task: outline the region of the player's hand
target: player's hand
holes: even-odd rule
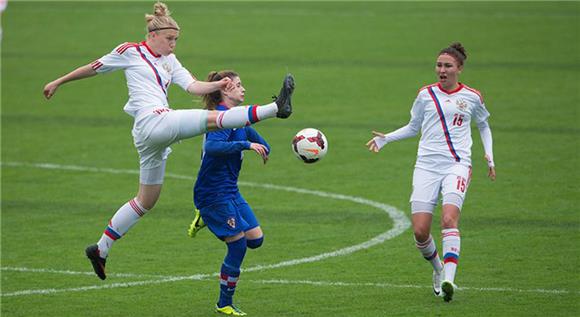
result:
[[[268,152],[267,148],[263,145],[258,143],[251,143],[250,148],[252,150],[262,157],[264,163],[265,165],[268,160],[269,156],[268,157]]]
[[[495,181],[496,177],[496,174],[495,167],[492,160],[490,158],[487,154],[483,158],[487,161],[489,170],[488,173],[488,177],[489,177],[491,181]]]
[[[229,77],[225,77],[223,78],[217,82],[220,89],[226,91],[224,92],[229,92],[233,90],[235,87],[232,81]]]
[[[491,181],[495,181],[496,177],[496,172],[494,167],[489,167],[488,177],[489,177]]]
[[[59,85],[56,81],[54,81],[45,85],[43,92],[44,95],[46,99],[50,99],[53,96],[57,89]]]
[[[374,138],[370,140],[366,143],[366,145],[371,152],[378,153],[382,147],[381,145],[380,147],[378,142],[377,144],[378,138],[384,138],[385,136],[383,133],[375,131],[371,131],[374,136]]]

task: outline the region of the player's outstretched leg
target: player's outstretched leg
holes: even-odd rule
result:
[[[97,275],[101,280],[105,280],[106,278],[105,267],[106,263],[106,259],[100,257],[98,246],[95,244],[87,247],[85,251],[86,255],[89,259],[90,260],[94,270]]]
[[[227,129],[240,128],[267,119],[276,117],[284,119],[289,117],[292,113],[292,108],[291,99],[295,85],[293,76],[288,73],[284,79],[282,87],[278,96],[274,96],[274,102],[269,104],[260,106],[256,105],[250,106],[243,106],[234,107],[226,111],[209,111],[207,118],[207,126],[201,129],[201,133],[208,131],[212,131],[220,129]],[[185,127],[179,139],[182,139],[201,134],[198,125],[195,130]],[[198,122],[198,119],[186,120],[188,122]],[[191,114],[196,115],[193,111]]]
[[[194,216],[193,220],[188,229],[188,236],[194,239],[197,233],[197,232],[206,226],[202,218],[199,210],[195,208],[194,212]]]
[[[291,115],[292,111],[291,98],[295,87],[294,80],[293,76],[291,74],[287,74],[283,82],[283,85],[278,96],[274,99],[278,107],[278,111],[276,115],[279,118],[287,118]]]

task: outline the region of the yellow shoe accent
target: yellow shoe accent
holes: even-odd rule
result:
[[[188,229],[188,236],[194,239],[198,231],[205,227],[206,225],[201,217],[199,209],[195,209],[194,212],[194,218]]]
[[[217,307],[216,305],[215,310],[215,311],[222,314],[236,316],[246,316],[247,314],[242,311],[235,306],[233,305],[228,305],[221,308]]]

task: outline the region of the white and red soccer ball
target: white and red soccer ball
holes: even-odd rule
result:
[[[298,132],[294,137],[292,141],[292,149],[295,155],[301,160],[306,163],[312,163],[316,162],[324,157],[328,150],[328,143],[324,134],[319,130],[311,128],[307,128]]]

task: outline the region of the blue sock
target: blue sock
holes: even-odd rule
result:
[[[228,305],[232,305],[234,292],[239,278],[241,265],[247,249],[246,244],[247,243],[245,237],[233,242],[227,243],[228,252],[221,267],[220,284],[220,295],[218,303],[218,307],[223,307]]]

